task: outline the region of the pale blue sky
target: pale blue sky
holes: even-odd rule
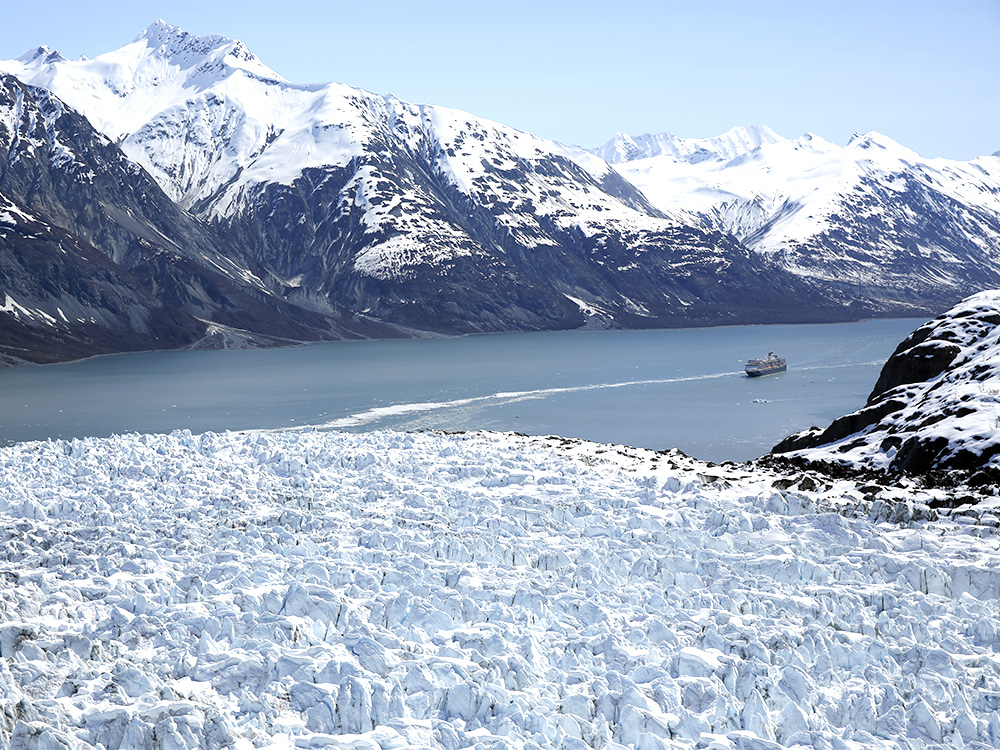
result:
[[[242,40],[269,66],[294,83],[337,81],[411,101],[454,107],[566,143],[597,147],[619,131],[635,134],[669,131],[685,137],[714,136],[736,125],[767,125],[788,138],[810,131],[841,145],[855,132],[879,131],[926,156],[964,159],[1000,151],[1000,0],[790,0],[766,2],[743,0],[575,2],[570,0],[286,0],[282,2],[198,0],[0,0],[0,59],[9,59],[43,43],[70,57],[94,56],[126,44],[157,17],[197,34],[219,33]]]

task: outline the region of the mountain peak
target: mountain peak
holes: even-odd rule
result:
[[[179,33],[185,33],[178,27],[168,23],[162,19],[156,19],[143,31],[133,39],[134,42],[142,40],[158,40],[161,42],[170,37]]]
[[[158,114],[218,87],[219,96],[236,98],[232,86],[240,86],[242,81],[251,80],[268,85],[286,85],[286,81],[260,61],[242,42],[217,34],[200,36],[158,19],[132,40],[120,48],[89,59],[71,61],[46,47],[36,48],[15,61],[0,61],[0,71],[14,74],[26,83],[47,88],[87,116],[99,130],[115,141],[135,129],[137,122],[147,122]]]
[[[619,133],[603,146],[592,151],[610,163],[619,163],[662,155],[668,155],[680,161],[697,163],[708,160],[726,162],[756,149],[763,145],[785,141],[782,137],[766,126],[753,125],[735,127],[718,136],[709,138],[684,138],[668,132],[635,136]]]
[[[785,140],[769,127],[762,125],[750,125],[748,126],[737,126],[732,128],[716,138],[707,140],[718,140],[741,141],[747,145],[749,149],[755,148],[766,143],[774,143]]]
[[[148,50],[146,54],[183,70],[202,67],[205,72],[211,72],[211,78],[224,78],[237,69],[259,79],[285,83],[284,79],[261,62],[242,42],[219,34],[197,35],[162,20],[157,19],[133,40],[129,47],[136,46]]]
[[[47,46],[43,45],[26,52],[16,59],[25,65],[35,65],[39,66],[47,64],[62,62],[68,60],[57,51],[50,48]]]
[[[915,152],[883,134],[873,131],[862,134],[855,133],[847,143],[846,149],[867,151],[871,153],[882,152],[889,156],[896,157],[907,157],[916,156]]]
[[[865,148],[875,146],[883,148],[894,143],[891,139],[875,131],[869,131],[863,134],[853,133],[847,145]]]
[[[224,46],[234,41],[227,37],[217,34],[202,36],[198,36],[158,18],[134,39],[133,43],[145,41],[150,48],[166,48],[172,52],[179,52],[188,49],[193,45],[199,48],[203,53],[215,48]]]

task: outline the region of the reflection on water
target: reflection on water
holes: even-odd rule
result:
[[[919,320],[885,320],[833,325],[763,326],[647,331],[584,331],[487,335],[445,339],[324,343],[289,349],[228,352],[160,352],[104,357],[71,364],[0,371],[0,439],[5,444],[24,440],[142,432],[267,429],[310,426],[355,431],[375,429],[515,430],[531,434],[554,434],[661,449],[675,447],[708,460],[741,460],[759,455],[785,435],[814,424],[823,424],[861,405],[874,384],[882,363]],[[790,363],[786,373],[751,380],[742,374],[743,362],[773,350]]]

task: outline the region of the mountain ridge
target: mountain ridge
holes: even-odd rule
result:
[[[682,156],[709,143],[726,144],[726,138],[682,140],[672,136],[673,151],[620,162],[614,166],[658,207],[670,206],[677,214],[738,236],[753,252],[772,258],[778,265],[799,276],[855,298],[880,298],[904,304],[923,300],[927,309],[947,308],[967,293],[997,286],[1000,274],[1000,161],[986,156],[963,162],[924,158],[880,133],[855,134],[843,148],[809,133],[793,140],[777,137],[734,155],[720,144],[711,155],[692,160]]]
[[[754,257],[724,233],[683,222],[654,206],[605,162],[587,152],[445,107],[412,104],[340,84],[294,85],[266,72],[249,53],[232,56],[241,46],[225,37],[195,37],[159,22],[123,48],[90,60],[19,63],[19,76],[44,82],[103,127],[180,205],[205,221],[232,246],[244,248],[270,291],[321,313],[336,304],[387,323],[442,333],[571,328],[582,326],[644,327],[795,320],[805,308],[818,320],[846,319],[858,313],[847,303],[824,297],[765,260]]]
[[[708,159],[719,161],[728,161],[767,143],[778,142],[782,138],[767,126],[737,126],[718,136],[707,138],[684,138],[671,133],[647,134],[635,137],[620,132],[602,146],[590,150],[612,165],[662,155],[667,155],[693,164]]]
[[[641,327],[846,320],[875,315],[924,315],[952,303],[976,284],[1000,285],[998,261],[954,226],[977,226],[991,238],[1000,210],[969,211],[961,201],[932,196],[935,209],[948,220],[930,256],[920,247],[893,247],[892,254],[874,254],[864,245],[884,238],[869,228],[814,220],[806,204],[779,184],[763,190],[736,190],[702,210],[668,199],[637,175],[634,164],[669,162],[687,169],[752,173],[782,148],[829,161],[837,147],[809,134],[791,143],[764,126],[738,127],[710,140],[671,136],[620,137],[605,155],[557,143],[447,107],[412,104],[338,83],[298,85],[281,78],[240,42],[221,35],[197,36],[158,20],[118,51],[72,61],[47,48],[37,48],[0,68],[68,100],[201,226],[214,247],[228,248],[211,259],[237,283],[250,282],[257,294],[328,319],[309,335],[352,321],[386,331],[448,333],[590,327]],[[830,234],[785,247],[769,241],[805,220]],[[861,138],[851,149],[887,150],[881,137]],[[891,200],[892,181],[876,184],[878,201]],[[871,190],[853,210],[871,213]]]

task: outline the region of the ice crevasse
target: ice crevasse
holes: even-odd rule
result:
[[[773,474],[711,466],[684,457],[573,441],[485,433],[462,435],[306,432],[141,435],[24,444],[0,450],[0,745],[15,748],[336,748],[340,750],[586,750],[697,748],[1000,747],[1000,548],[996,514],[986,507],[974,516],[886,521],[865,504],[863,490],[845,479],[811,490],[775,490]]]

